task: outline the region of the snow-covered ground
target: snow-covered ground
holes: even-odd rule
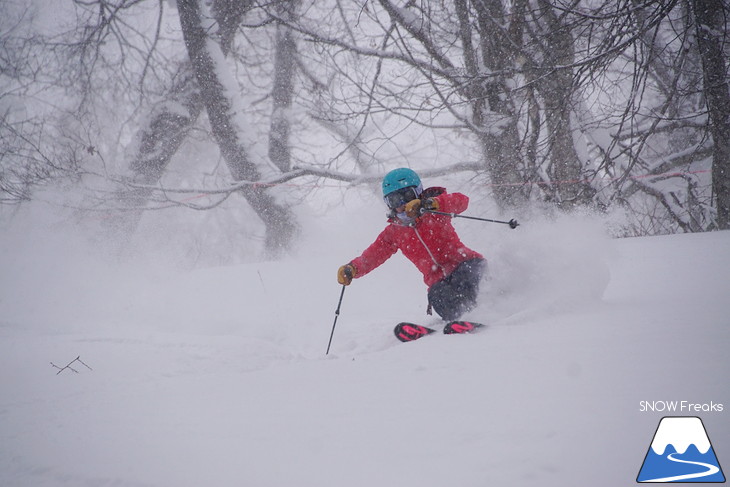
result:
[[[295,256],[283,261],[184,271],[157,265],[112,265],[90,252],[54,239],[6,237],[0,250],[0,485],[9,487],[80,486],[428,487],[433,486],[632,486],[662,415],[701,416],[726,477],[730,466],[730,232],[614,240],[605,237],[595,221],[580,218],[525,222],[517,229],[465,221],[454,222],[468,245],[489,257],[491,278],[483,285],[481,307],[469,316],[490,326],[471,336],[433,335],[406,345],[393,338],[392,328],[398,321],[434,322],[425,315],[425,290],[418,274],[400,255],[346,289],[330,355],[325,352],[341,287],[335,282],[335,269],[361,251],[383,226],[381,211],[352,226],[336,219],[322,223]],[[724,406],[722,411],[645,412],[642,401],[671,401]],[[77,357],[73,369],[56,372]]]

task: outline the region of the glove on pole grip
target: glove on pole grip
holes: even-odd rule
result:
[[[356,271],[355,267],[351,264],[347,264],[342,266],[338,269],[337,276],[338,283],[346,286],[350,284],[355,276],[356,275]]]

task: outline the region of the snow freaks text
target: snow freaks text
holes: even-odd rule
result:
[[[665,400],[651,401],[642,400],[639,404],[639,412],[661,412],[682,413],[717,412],[722,412],[724,408],[723,404],[710,401],[709,403],[699,403],[683,400],[673,400],[669,401]]]

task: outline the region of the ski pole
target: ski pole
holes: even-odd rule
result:
[[[506,224],[510,226],[510,228],[515,229],[520,224],[514,219],[507,221],[503,221],[476,217],[457,214],[455,213],[448,213],[439,211],[431,210],[424,210],[424,212],[453,217],[463,218],[468,219],[495,223]]]
[[[339,299],[337,308],[335,312],[335,316],[327,348],[326,355],[328,355],[332,341],[338,317],[339,317],[341,305],[345,291],[346,285],[343,285]]]

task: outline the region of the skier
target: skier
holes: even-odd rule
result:
[[[486,265],[484,257],[479,253],[465,246],[461,241],[452,225],[450,216],[432,213],[428,210],[449,213],[462,213],[468,206],[468,197],[460,193],[448,193],[443,187],[431,187],[424,190],[420,178],[416,172],[407,168],[400,168],[387,173],[382,182],[383,197],[389,209],[387,226],[361,255],[338,269],[337,278],[340,284],[349,285],[353,279],[363,277],[383,263],[399,249],[420,271],[428,288],[428,314],[434,309],[444,321],[453,322],[475,306],[480,281]]]

